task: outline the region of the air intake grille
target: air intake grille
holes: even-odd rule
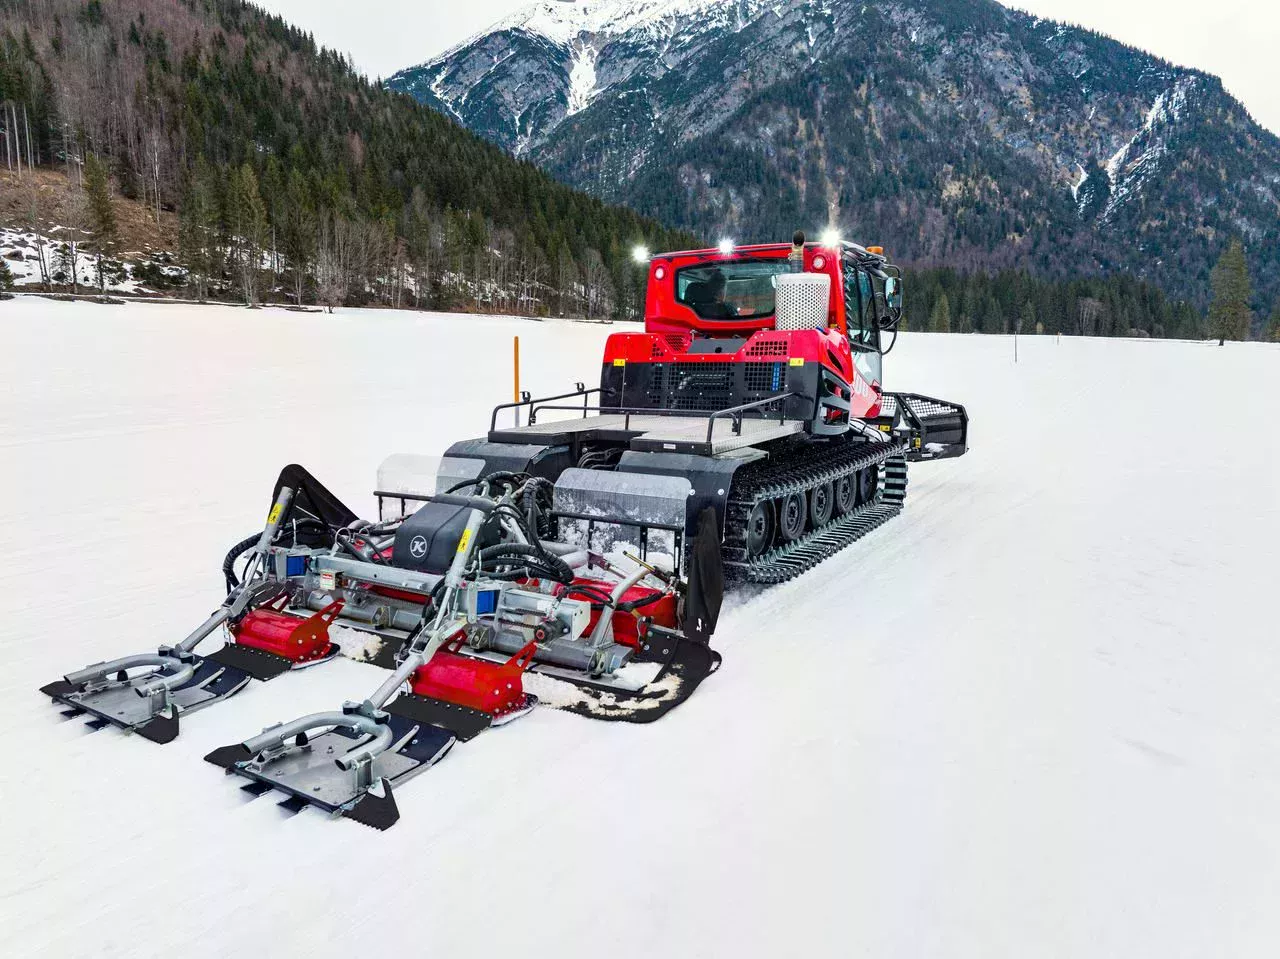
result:
[[[782,274],[776,278],[776,303],[777,329],[789,331],[823,329],[827,328],[831,281],[829,275],[812,273]]]
[[[783,338],[757,339],[748,349],[746,355],[752,357],[788,357],[790,348],[789,339]]]

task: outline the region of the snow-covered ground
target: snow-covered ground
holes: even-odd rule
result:
[[[3,504],[0,718],[8,757],[0,767],[0,920],[6,954],[26,956],[522,956],[1271,957],[1280,935],[1280,650],[1276,602],[1280,547],[1280,347],[1024,337],[1016,367],[1008,338],[908,335],[887,361],[891,384],[968,403],[973,452],[958,461],[914,467],[906,515],[787,587],[735,598],[716,639],[726,663],[688,703],[651,728],[605,725],[546,709],[478,739],[397,792],[403,819],[386,834],[306,812],[290,819],[268,798],[251,802],[201,756],[273,723],[365,693],[386,674],[346,660],[277,680],[190,719],[167,748],[63,719],[35,689],[75,666],[179,639],[218,603],[223,552],[259,524],[280,466],[301,461],[356,508],[371,512],[375,468],[390,451],[440,452],[450,440],[483,433],[491,406],[509,396],[511,335],[521,335],[526,387],[538,393],[596,377],[604,330],[587,325],[369,312],[329,316],[140,304],[114,307],[27,300],[0,304],[0,500]]]

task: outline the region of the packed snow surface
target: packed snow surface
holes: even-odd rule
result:
[[[960,460],[914,467],[906,514],[791,585],[732,596],[715,642],[726,662],[690,701],[653,726],[606,725],[545,708],[474,741],[396,792],[403,819],[387,834],[307,811],[291,819],[267,797],[252,801],[201,756],[278,722],[368,693],[386,673],[345,658],[261,685],[185,721],[181,738],[166,748],[61,716],[35,689],[73,667],[179,640],[219,602],[222,554],[261,523],[279,467],[299,461],[367,516],[377,464],[392,451],[432,453],[486,428],[490,406],[510,395],[511,336],[521,335],[525,388],[545,393],[597,375],[604,331],[597,326],[355,311],[332,316],[145,304],[116,307],[29,300],[0,303],[0,501],[4,501],[0,703],[8,759],[0,769],[0,921],[7,955],[68,957],[337,956],[371,955],[492,956],[1271,957],[1280,938],[1280,658],[1275,603],[1280,535],[1280,347],[1024,337],[1017,366],[1009,338],[907,335],[887,361],[889,384],[966,402],[972,417],[972,453]]]

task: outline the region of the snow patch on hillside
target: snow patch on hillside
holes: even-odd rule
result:
[[[1102,218],[1105,222],[1131,196],[1140,191],[1145,183],[1156,171],[1158,163],[1168,152],[1168,129],[1182,119],[1187,107],[1189,94],[1198,82],[1196,77],[1184,77],[1158,96],[1147,114],[1140,130],[1112,156],[1105,167],[1112,186],[1112,194]]]
[[[567,106],[567,117],[580,112],[587,107],[598,92],[596,65],[598,51],[591,43],[575,42],[573,52],[573,60],[569,75],[570,85]]]

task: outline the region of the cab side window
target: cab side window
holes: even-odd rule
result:
[[[853,345],[871,349],[877,349],[878,329],[875,292],[869,276],[855,265],[847,262],[844,266],[845,302],[849,338]]]

